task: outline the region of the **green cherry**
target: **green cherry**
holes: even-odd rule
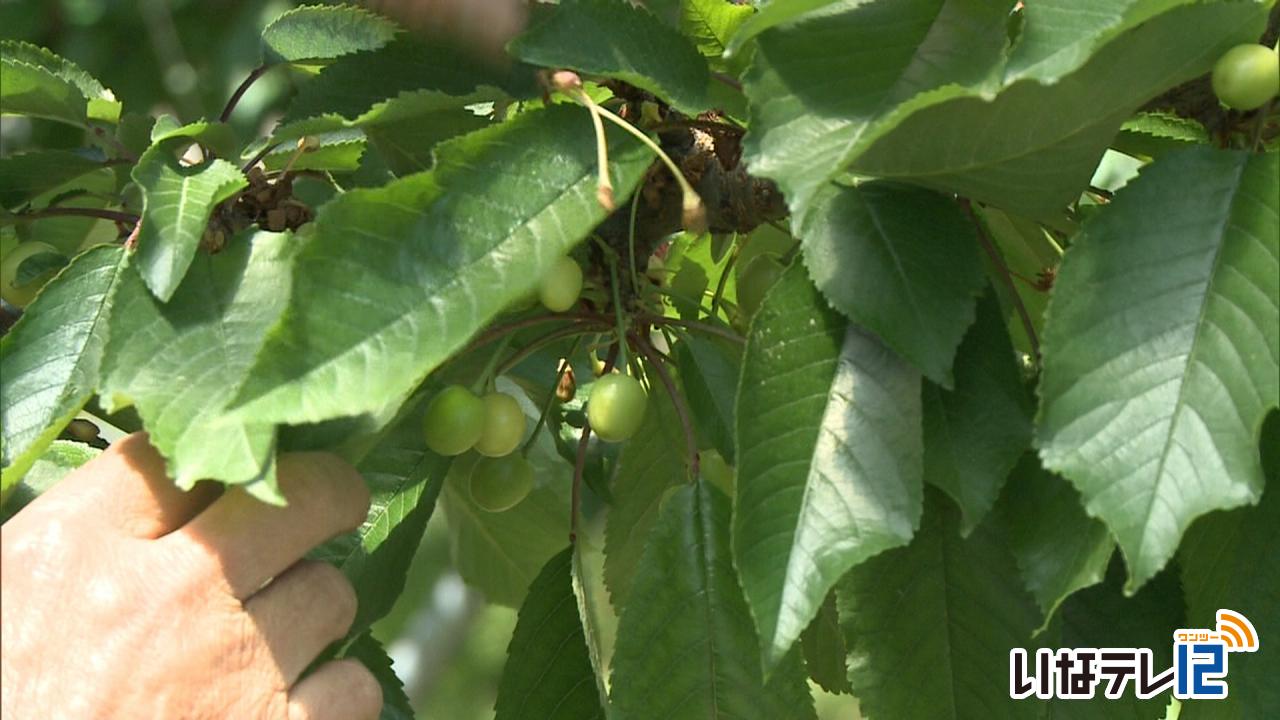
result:
[[[1214,92],[1225,106],[1238,110],[1247,111],[1261,107],[1280,92],[1280,59],[1274,51],[1262,45],[1249,43],[1236,46],[1226,52],[1214,66],[1211,79]]]
[[[479,454],[491,457],[500,457],[508,455],[520,444],[524,434],[526,419],[524,412],[514,397],[504,393],[492,392],[482,398],[485,414],[484,429],[474,448]]]
[[[428,406],[424,420],[424,433],[427,446],[438,454],[446,456],[460,455],[473,447],[481,437],[484,430],[486,413],[484,402],[467,389],[459,385],[452,385],[440,392]]]
[[[643,421],[647,399],[645,391],[637,380],[627,375],[609,374],[598,379],[593,385],[587,405],[587,415],[593,432],[601,439],[608,442],[622,442],[633,436]]]
[[[583,282],[583,274],[580,266],[571,258],[566,256],[556,260],[543,277],[538,290],[538,296],[544,307],[553,312],[562,312],[571,308],[577,301],[581,293]]]
[[[476,505],[487,511],[496,513],[506,511],[521,502],[532,490],[534,482],[533,468],[525,458],[517,453],[498,458],[483,457],[475,463],[471,473],[469,486],[471,498]]]

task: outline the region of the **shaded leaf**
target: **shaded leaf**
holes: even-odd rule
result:
[[[956,0],[846,0],[803,5],[830,5],[828,9],[758,36],[755,58],[744,79],[744,90],[751,103],[751,131],[744,140],[745,156],[753,173],[777,180],[793,210],[807,208],[811,197],[875,139],[913,109],[908,100],[936,102],[942,95],[991,84],[1006,47],[1005,23],[1010,2],[973,3]],[[743,32],[772,14],[767,8]],[[801,3],[774,3],[779,6],[801,7]],[[788,14],[792,11],[779,7],[775,12]]]
[[[107,321],[124,266],[124,251],[118,247],[99,247],[85,253],[47,284],[14,327],[0,339],[0,426],[3,430],[3,442],[0,446],[2,488],[6,491],[15,484],[87,401],[98,384],[104,345],[107,341]]]
[[[1222,2],[1192,4],[1166,12],[1115,38],[1092,55],[1084,65],[1067,75],[1042,78],[1047,83],[1015,81],[990,102],[980,93],[970,93],[924,109],[897,124],[852,163],[855,172],[905,180],[964,195],[1034,217],[1050,216],[1080,195],[1103,152],[1125,120],[1152,96],[1205,73],[1230,46],[1256,39],[1265,25],[1266,7],[1260,3]],[[1067,12],[1079,12],[1072,1]]]
[[[373,447],[356,466],[370,489],[371,503],[365,522],[355,531],[330,540],[311,552],[312,558],[332,563],[344,572],[356,590],[358,601],[357,615],[348,633],[348,638],[360,634],[389,612],[404,589],[409,568],[433,511],[451,463],[451,458],[441,458],[425,448],[421,438],[422,406],[416,406]]]
[[[933,381],[948,388],[953,384],[951,367],[955,352],[973,319],[976,298],[985,283],[972,225],[954,201],[931,191],[893,184],[872,182],[851,188],[831,184],[816,193],[809,211],[800,222],[804,262],[814,282],[833,306],[853,321],[871,331]]]
[[[1123,550],[1130,573],[1129,591],[1133,591],[1168,562],[1190,522],[1206,512],[1255,502],[1263,488],[1255,437],[1267,410],[1280,404],[1280,157],[1198,148],[1166,156],[1149,167],[1086,226],[1067,253],[1056,283],[1045,333],[1038,443],[1046,466],[1065,475],[1082,493],[1087,511],[1107,523]]]
[[[7,209],[15,209],[45,192],[61,186],[102,167],[103,160],[86,152],[62,150],[37,150],[0,158],[0,205]]]
[[[850,680],[861,709],[868,717],[954,719],[985,717],[1038,719],[1043,713],[1043,703],[1034,699],[1014,700],[1009,697],[1007,679],[1009,649],[1027,646],[1039,618],[1033,600],[1022,590],[1013,559],[989,525],[981,525],[964,540],[959,535],[958,514],[941,493],[931,492],[920,528],[909,546],[884,553],[855,568],[837,585],[841,622],[848,647]]]
[[[497,69],[477,60],[463,50],[438,41],[428,43],[404,35],[378,50],[340,57],[303,85],[287,110],[284,122],[291,122],[331,113],[354,119],[377,104],[409,91],[433,90],[450,95],[468,95],[483,86],[497,87],[513,97],[532,97],[539,92],[530,68],[519,63],[505,69]]]
[[[848,653],[840,627],[836,593],[832,590],[827,596],[814,619],[801,635],[801,647],[810,678],[820,687],[828,692],[839,694],[852,692],[849,682],[846,658]]]
[[[706,61],[686,38],[642,8],[614,0],[564,0],[542,20],[511,42],[509,49],[517,57],[526,62],[550,68],[565,68],[624,81],[667,100],[683,112],[693,114],[708,109],[707,88],[710,79]]]
[[[617,462],[612,485],[614,500],[609,509],[605,533],[605,556],[604,577],[614,607],[626,608],[631,585],[652,528],[658,516],[660,501],[669,488],[688,481],[688,458],[683,457],[684,440],[678,416],[666,393],[659,391],[650,394],[646,407],[644,420],[636,435],[623,446]]]
[[[315,222],[315,235],[299,256],[288,309],[268,340],[238,401],[244,416],[283,422],[311,422],[369,411],[398,402],[430,372],[511,303],[529,293],[548,266],[589,233],[606,214],[595,198],[595,157],[588,118],[582,108],[559,106],[522,114],[511,121],[451,141],[439,148],[432,172],[410,176],[380,188],[347,192],[322,207]],[[613,177],[621,197],[630,193],[650,161],[648,154],[636,143],[614,134],[611,140]]]
[[[829,589],[848,569],[889,548],[905,544],[911,538],[921,510],[922,474],[920,375],[868,333],[849,324],[827,306],[798,264],[794,264],[767,296],[748,337],[738,398],[737,440],[738,456],[734,525],[734,550],[744,589],[759,628],[767,670],[778,663],[818,611]]]
[[[403,688],[403,684],[394,671],[391,660],[382,644],[370,634],[366,633],[357,638],[345,651],[345,657],[357,659],[373,674],[382,689],[383,707],[379,715],[379,720],[413,720],[414,716],[413,710]]]
[[[267,422],[229,418],[222,411],[242,382],[267,331],[282,310],[290,264],[299,244],[291,236],[247,233],[233,238],[222,254],[198,256],[185,280],[167,304],[154,298],[132,266],[124,273],[116,292],[99,391],[108,413],[131,404],[142,418],[151,442],[167,460],[167,469],[179,487],[189,488],[203,478],[232,483],[253,483],[251,490],[266,500],[280,502],[273,475],[274,427]]]
[[[1187,627],[1214,627],[1217,609],[1232,609],[1252,621],[1261,641],[1258,653],[1233,655],[1230,660],[1229,695],[1224,701],[1183,701],[1182,720],[1243,720],[1270,716],[1280,704],[1280,686],[1274,681],[1280,672],[1280,654],[1276,650],[1276,641],[1280,636],[1280,615],[1276,611],[1280,597],[1280,521],[1280,463],[1271,462],[1268,469],[1268,486],[1258,505],[1225,513],[1216,512],[1196,522],[1187,534],[1179,555],[1187,604]],[[1273,462],[1280,454],[1280,416],[1272,415],[1263,434],[1265,448],[1269,446]]]
[[[676,346],[675,353],[681,378],[694,424],[697,430],[706,437],[730,466],[736,462],[734,444],[736,394],[741,370],[742,348],[721,340],[691,334]]]
[[[1034,596],[1043,616],[1042,628],[1047,626],[1062,601],[1080,589],[1102,582],[1116,544],[1102,523],[1087,516],[1081,506],[1079,495],[1065,480],[1044,470],[1034,455],[1026,455],[1012,473],[997,512],[997,518],[1008,538],[1009,548],[1015,557],[1026,589]]]
[[[1125,569],[1117,556],[1111,564],[1104,584],[1074,594],[1064,602],[1052,628],[1047,635],[1055,646],[1067,648],[1148,648],[1152,650],[1152,667],[1158,672],[1173,665],[1171,639],[1176,630],[1187,627],[1182,592],[1176,572],[1171,569],[1157,575],[1133,597],[1126,597],[1123,592]],[[1137,699],[1131,683],[1120,699],[1105,698],[1102,685],[1092,700],[1082,700],[1050,699],[1047,717],[1053,720],[1150,720],[1163,717],[1169,699],[1166,693],[1146,700]]]
[[[990,289],[979,302],[976,321],[960,345],[955,362],[955,388],[951,391],[927,381],[923,387],[924,479],[947,493],[962,510],[962,533],[968,535],[993,506],[1011,470],[1030,445],[1032,434],[1032,405],[1015,363],[1015,356],[994,294]]]
[[[341,56],[362,51],[376,50],[391,40],[397,32],[396,25],[383,17],[356,6],[317,6],[299,6],[280,15],[262,31],[265,60],[297,63],[311,61],[329,61]]]
[[[735,577],[730,546],[730,502],[707,481],[681,487],[664,500],[634,579],[632,601],[627,604],[619,622],[614,662],[613,716],[621,720],[632,718],[775,720],[815,717],[798,656],[794,653],[764,681],[752,618]]]
[[[572,588],[571,567],[572,548],[566,548],[549,559],[532,584],[520,612],[508,652],[508,657],[499,686],[495,710],[496,720],[603,720],[605,714],[596,691],[590,659]]]

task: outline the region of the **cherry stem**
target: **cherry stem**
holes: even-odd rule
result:
[[[739,248],[735,232],[735,237],[732,250],[719,280],[711,302],[711,315],[714,317],[719,310],[723,295],[727,285],[727,281],[735,265],[739,255]]]
[[[960,204],[974,225],[980,243],[989,258],[999,271],[1000,276],[1012,297],[1012,302],[1023,326],[1037,364],[1039,364],[1041,357],[1039,342],[1032,319],[1022,300],[1012,276],[1011,271],[987,234],[985,228],[973,209],[971,202],[966,198],[961,198]]]
[[[706,334],[724,338],[739,344],[745,343],[745,338],[730,330],[704,322],[661,316],[645,315],[638,318],[642,322],[662,326],[673,326],[685,328]]]
[[[246,92],[254,83],[259,78],[275,65],[271,65],[263,64],[253,69],[245,79],[235,90],[228,100],[219,117],[219,122],[226,123],[229,119],[236,106]]]
[[[576,541],[579,524],[578,520],[581,501],[581,487],[584,475],[586,458],[591,429],[589,420],[585,419],[575,458],[574,470],[571,488],[570,531],[569,540],[571,545],[576,545]],[[602,374],[609,374],[617,358],[619,344],[615,343],[611,347],[604,364]]]
[[[605,316],[593,313],[562,313],[558,314],[545,314],[524,318],[502,325],[492,327],[472,340],[467,352],[473,351],[489,343],[499,339],[511,333],[539,325],[560,321],[568,321],[576,323],[590,322],[597,323],[609,321]]]
[[[544,426],[553,404],[557,399],[556,393],[563,378],[571,368],[572,357],[576,354],[581,344],[582,339],[579,335],[568,353],[562,366],[558,368],[553,384],[546,400],[543,405],[540,415],[529,438],[521,449],[521,455],[527,457],[535,442],[539,433]]]
[[[665,151],[646,134],[621,117],[604,107],[595,104],[596,110],[600,116],[616,125],[635,137],[650,149],[665,164],[672,174],[680,187],[685,198],[696,197],[701,201],[696,192],[675,163]],[[574,97],[584,104],[591,102],[584,92],[579,91]]]
[[[32,220],[53,217],[70,216],[87,217],[111,220],[116,222],[129,224],[137,223],[139,217],[130,213],[94,208],[66,207],[49,207],[44,209],[30,212],[16,214],[15,218]]]
[[[494,372],[499,366],[499,362],[503,354],[514,338],[514,334],[507,334],[502,340],[490,357],[484,369],[470,388],[474,394],[479,395],[485,392],[491,385],[495,377],[502,372]]]
[[[625,368],[628,363],[625,340],[627,329],[620,297],[619,282],[616,257],[606,256],[610,268],[611,284],[616,322],[616,330],[620,348],[620,357],[619,364]]]
[[[699,460],[695,434],[687,405],[675,386],[674,382],[659,354],[646,338],[630,332],[628,336],[653,369],[670,398],[679,416],[684,436],[689,464],[690,482],[695,482],[699,474]]]
[[[582,335],[607,327],[605,323],[590,325],[584,323],[573,325],[555,330],[534,340],[516,352],[498,367],[495,376],[504,374],[540,349],[558,340]]]

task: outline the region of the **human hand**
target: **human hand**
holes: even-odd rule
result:
[[[300,559],[312,546],[362,523],[370,503],[367,489],[353,468],[331,454],[303,453],[280,456],[278,476],[289,507],[269,507],[240,490],[201,485],[182,493],[166,478],[163,460],[140,433],[123,439],[20,511],[0,531],[0,682],[4,683],[0,709],[6,720],[75,718],[182,719],[363,720],[379,716],[381,689],[369,671],[353,660],[331,661],[299,681],[299,676],[328,644],[344,636],[356,614],[356,595],[345,577],[332,565]]]

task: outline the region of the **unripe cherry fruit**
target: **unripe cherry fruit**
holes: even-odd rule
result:
[[[1274,51],[1260,44],[1249,43],[1236,46],[1226,52],[1215,64],[1211,77],[1213,90],[1224,105],[1237,110],[1247,111],[1261,107],[1280,92],[1280,56]]]
[[[445,456],[459,455],[474,447],[484,431],[486,414],[484,402],[466,388],[459,385],[451,385],[439,393],[428,406],[424,419],[424,433],[426,444],[433,452]]]
[[[56,274],[56,270],[51,270],[21,286],[17,286],[18,270],[24,261],[34,256],[46,253],[60,254],[56,248],[44,242],[31,241],[22,243],[7,253],[0,261],[0,295],[5,301],[18,308],[23,308],[33,300],[41,288]]]
[[[475,463],[471,473],[469,486],[471,498],[476,505],[489,512],[503,512],[513,507],[527,497],[533,487],[534,481],[533,467],[521,454],[512,454],[498,458],[483,457]]]
[[[579,265],[572,258],[565,256],[556,260],[543,277],[538,290],[539,298],[544,307],[553,312],[562,312],[571,308],[577,301],[581,293],[583,282],[583,274]]]
[[[633,436],[643,422],[647,400],[646,392],[637,380],[627,375],[609,374],[598,379],[593,385],[587,405],[587,415],[592,431],[601,439],[608,442],[622,442]]]
[[[482,434],[473,447],[479,454],[491,457],[500,457],[508,455],[519,445],[523,437],[526,421],[525,414],[514,397],[504,393],[494,392],[485,395],[482,399],[484,406],[484,425]]]

